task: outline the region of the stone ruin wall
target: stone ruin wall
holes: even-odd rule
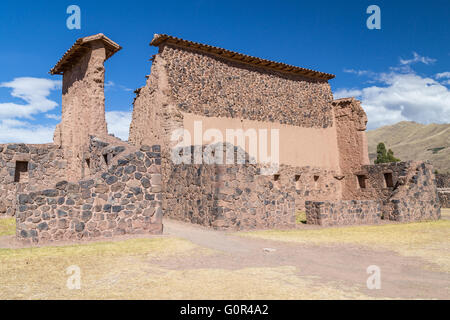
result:
[[[237,118],[270,122],[275,122],[303,127],[310,127],[327,128],[333,126],[333,120],[332,107],[330,103],[333,99],[331,89],[326,80],[317,80],[256,67],[245,64],[224,59],[224,58],[186,48],[181,48],[171,45],[161,45],[159,54],[166,63],[167,76],[173,98],[177,102],[177,106],[181,111],[206,116]]]
[[[104,63],[107,57],[106,48],[101,40],[89,42],[89,48],[78,60],[74,61],[70,69],[64,71],[63,76],[62,99],[62,118],[61,123],[57,125],[54,135],[54,142],[63,148],[65,156],[69,163],[67,170],[68,180],[75,181],[82,178],[82,174],[85,158],[89,156],[88,150],[86,150],[91,135],[103,138],[107,136],[107,126],[105,118],[105,103],[104,88],[105,70]]]
[[[295,215],[296,211],[305,209],[305,201],[312,199],[335,200],[340,199],[341,190],[339,181],[335,178],[336,172],[320,168],[281,166],[278,172],[274,175],[261,175],[261,165],[247,163],[243,164],[184,164],[174,165],[168,155],[163,157],[163,176],[168,178],[163,185],[164,195],[163,207],[166,216],[175,219],[225,230],[260,229],[279,227],[292,227],[295,223]],[[190,148],[193,155],[194,146],[184,148],[185,151]],[[227,148],[224,146],[224,159]]]
[[[440,204],[436,184],[435,176],[433,172],[433,168],[431,164],[423,162],[415,162],[411,161],[406,175],[399,178],[398,185],[394,190],[392,195],[389,200],[389,206],[384,213],[385,218],[392,220],[403,222],[407,222],[429,220],[438,220],[441,216]]]
[[[306,201],[307,224],[326,226],[347,225],[372,224],[377,224],[381,222],[382,214],[382,202],[379,200],[343,200],[339,201]]]
[[[450,208],[450,174],[448,173],[446,174],[436,174],[436,178],[438,190],[438,193],[442,209],[443,208]]]
[[[359,223],[370,224],[373,220],[373,214],[381,209],[381,218],[393,221],[408,222],[440,219],[440,205],[436,185],[436,181],[432,167],[429,163],[409,161],[405,162],[363,166],[358,175],[365,177],[364,188],[360,186],[355,194],[355,201],[340,201],[335,204],[327,202],[315,202],[307,203],[307,216],[308,222],[324,225]],[[347,212],[359,212],[361,215],[346,217]],[[366,210],[362,212],[358,209],[362,202]],[[355,183],[359,185],[358,176],[354,176]],[[335,208],[344,208],[341,212]],[[386,174],[392,175],[387,180]]]
[[[0,144],[0,216],[14,216],[16,211],[16,194],[22,192],[28,192],[54,185],[58,181],[66,179],[65,170],[67,167],[67,162],[64,158],[62,150],[55,145],[51,144],[36,145],[26,144]]]
[[[160,147],[156,145],[152,147],[144,146],[131,153],[122,153],[115,158],[105,171],[99,171],[94,175],[77,182],[60,181],[48,189],[24,193],[19,193],[17,197],[18,209],[16,216],[16,234],[19,239],[32,242],[49,241],[74,240],[129,234],[150,233],[155,234],[162,233],[162,222],[161,163]],[[118,148],[103,142],[106,151],[98,154],[102,157],[110,151]],[[99,144],[99,140],[94,139],[94,143]]]
[[[358,186],[355,177],[355,173],[361,170],[361,166],[370,164],[368,154],[368,148],[366,132],[367,117],[359,101],[353,98],[346,98],[337,100],[332,103],[335,116],[337,135],[337,141],[339,153],[339,163],[342,185],[342,199],[345,200],[359,199],[358,194]]]
[[[129,141],[135,145],[159,143],[168,150],[175,144],[168,139],[173,131],[184,127],[183,120],[185,113],[214,117],[240,118],[312,128],[331,130],[333,125],[332,92],[326,80],[312,80],[301,76],[284,74],[250,66],[191,50],[161,45],[159,54],[154,57],[151,74],[147,78],[146,86],[137,90]],[[338,168],[315,168],[304,166],[283,166],[283,172],[280,176],[284,190],[291,192],[286,218],[277,221],[267,213],[263,213],[266,200],[262,200],[265,193],[271,199],[270,203],[281,201],[281,191],[276,188],[269,188],[275,177],[254,177],[255,166],[249,166],[173,165],[168,155],[163,161],[164,210],[167,216],[204,225],[214,225],[218,228],[238,228],[268,227],[291,224],[296,210],[304,210],[304,202],[309,199],[339,199],[341,191]],[[251,193],[230,194],[231,190],[239,189],[238,184],[246,185],[242,189],[250,189]],[[219,197],[234,200],[228,201],[220,200],[224,204],[218,205]],[[256,196],[259,201],[256,206],[252,199]],[[223,185],[223,190],[218,189],[217,184]],[[236,171],[241,179],[236,181]],[[303,112],[298,116],[299,107]],[[281,211],[274,207],[273,212]],[[220,177],[222,181],[214,181]],[[258,215],[253,214],[258,209]]]

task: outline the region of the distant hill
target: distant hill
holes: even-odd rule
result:
[[[392,149],[395,156],[403,161],[408,160],[430,160],[434,167],[441,173],[450,172],[450,124],[435,124],[425,125],[414,122],[403,121],[393,125],[381,127],[375,130],[367,131],[368,142],[369,146],[369,157],[372,164],[376,158],[376,147],[379,142],[384,142],[387,149]]]

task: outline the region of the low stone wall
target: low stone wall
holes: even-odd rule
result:
[[[450,188],[440,188],[442,189],[438,189],[438,195],[441,207],[444,208],[450,208]]]
[[[19,205],[16,217],[16,234],[19,239],[36,242],[43,241],[73,240],[98,237],[110,237],[115,235],[143,233],[162,233],[161,181],[160,166],[161,162],[160,147],[156,146],[151,147],[143,146],[141,150],[120,157],[110,166],[106,172],[100,172],[93,176],[77,183],[72,183],[64,181],[58,182],[54,188],[35,192],[18,194],[17,200]]]
[[[375,200],[350,200],[346,201],[339,201],[335,202],[327,201],[322,202],[306,201],[306,210],[307,224],[326,226],[345,225],[372,224],[376,224],[381,221],[382,211],[381,201]]]
[[[433,168],[431,164],[422,162],[411,162],[406,163],[409,165],[404,176],[400,176],[389,200],[385,202],[383,213],[385,219],[397,221],[406,222],[429,220],[435,220],[440,219],[441,215],[440,210],[440,205]]]
[[[57,146],[53,144],[32,145],[22,144],[5,144],[0,146],[0,216],[14,216],[16,211],[16,194],[22,192],[30,192],[39,189],[49,187],[58,181],[66,179],[65,170],[67,163],[63,158],[63,151]]]
[[[440,188],[450,188],[450,173],[446,173],[448,174],[436,174],[436,179],[437,187]]]

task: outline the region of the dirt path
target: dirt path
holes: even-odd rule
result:
[[[403,257],[392,251],[373,250],[369,248],[350,245],[343,245],[323,246],[299,244],[244,238],[223,232],[210,230],[202,227],[167,219],[164,223],[166,236],[182,237],[200,246],[218,251],[217,254],[189,260],[184,259],[173,259],[162,262],[165,267],[174,269],[199,268],[213,268],[236,269],[251,267],[262,267],[295,266],[300,276],[317,277],[317,281],[324,284],[331,283],[337,285],[341,284],[350,287],[355,287],[363,293],[375,297],[400,298],[426,298],[449,299],[450,278],[449,273],[429,271],[430,265],[418,258]],[[382,286],[381,290],[371,290],[367,289],[366,281],[369,276],[366,271],[369,265],[378,265],[381,271]]]

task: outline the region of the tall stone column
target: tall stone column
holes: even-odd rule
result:
[[[366,134],[367,115],[361,106],[360,101],[353,98],[343,98],[332,102],[336,123],[338,149],[339,151],[339,159],[340,169],[343,176],[342,196],[344,200],[358,199],[357,195],[359,187],[357,175],[361,170],[361,166],[369,164],[368,148]]]
[[[78,39],[49,73],[54,74],[63,74],[62,99],[62,118],[61,123],[57,125],[54,136],[54,143],[60,146],[64,151],[68,164],[67,175],[69,180],[77,180],[83,177],[84,173],[90,164],[86,159],[86,154],[88,150],[90,136],[104,137],[108,135],[105,117],[105,106],[104,85],[105,73],[104,62],[122,48],[102,34],[92,36]]]

